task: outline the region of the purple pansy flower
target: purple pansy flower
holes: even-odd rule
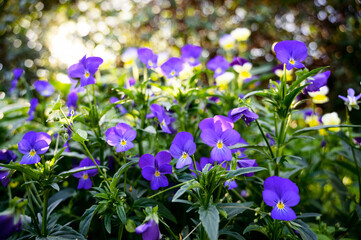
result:
[[[353,138],[354,142],[358,145],[361,146],[361,137],[357,137]]]
[[[201,156],[200,162],[197,162],[196,160],[196,166],[199,173],[201,173],[206,165],[208,164],[212,164],[212,160],[210,158],[202,157]],[[189,164],[189,168],[191,171],[192,169],[191,174],[196,177],[197,176],[195,172],[194,166],[192,163],[190,166]],[[213,166],[209,166],[208,170],[210,170],[212,167]]]
[[[202,52],[202,48],[199,46],[190,45],[186,45],[182,47],[181,52],[181,59],[185,62],[189,64],[191,66],[196,66],[200,64],[199,57],[200,57]]]
[[[311,84],[305,87],[303,92],[304,94],[308,92],[316,92],[320,90],[320,88],[327,85],[327,81],[330,75],[330,71],[325,71],[327,72],[319,73],[316,75],[307,79],[307,83],[309,83]]]
[[[258,165],[255,159],[241,159],[243,160],[238,160],[237,162],[237,166],[240,168],[257,167]],[[251,173],[244,174],[244,176],[249,177],[253,176],[254,174],[253,172]]]
[[[143,240],[157,240],[161,239],[161,235],[158,224],[157,224],[155,220],[151,219],[150,220],[143,224],[139,226],[135,229],[135,232],[138,234],[142,234],[142,236]]]
[[[214,71],[214,78],[215,78],[223,74],[228,69],[230,65],[226,59],[222,56],[219,56],[219,55],[211,59],[207,64],[207,68],[213,71]]]
[[[204,119],[199,123],[199,127],[202,131],[209,128],[214,130],[216,122],[220,122],[222,130],[223,131],[227,130],[228,129],[233,129],[234,125],[234,124],[230,118],[220,115],[217,115],[212,118],[208,118]]]
[[[158,56],[155,54],[154,54],[152,50],[148,48],[139,48],[137,51],[139,60],[144,64],[145,64],[148,69],[153,69],[158,67],[157,63],[158,59]]]
[[[177,169],[183,168],[184,166],[192,164],[192,160],[191,156],[195,153],[196,149],[196,145],[194,142],[192,134],[188,132],[178,132],[173,141],[169,151],[173,158],[178,159],[176,166]]]
[[[98,174],[98,169],[89,169],[91,170],[86,170],[73,174],[74,177],[79,178],[79,183],[77,189],[90,189],[92,186],[92,182],[90,178]],[[75,169],[80,169],[86,167],[95,166],[94,162],[89,158],[84,158],[80,163],[78,167],[74,168]],[[100,163],[101,162],[95,159],[96,163],[99,165]]]
[[[359,95],[355,96],[355,92],[354,89],[350,88],[349,88],[347,92],[349,92],[348,93],[347,97],[346,97],[339,95],[337,96],[340,98],[344,101],[345,105],[347,105],[350,111],[353,109],[351,108],[359,109],[358,103],[360,102],[358,101],[361,97],[361,92]]]
[[[20,153],[24,154],[20,162],[20,164],[33,164],[38,163],[41,159],[39,155],[40,154],[44,154],[49,149],[50,141],[51,143],[51,138],[47,133],[43,132],[39,132],[29,131],[24,135],[22,139],[18,144],[18,149]]]
[[[30,107],[28,112],[29,118],[28,117],[27,121],[30,121],[34,119],[34,115],[39,102],[37,98],[36,99],[35,97],[31,99],[30,102]]]
[[[268,138],[270,146],[274,146],[275,145],[275,141],[274,138],[270,133],[266,133],[266,137]]]
[[[202,130],[201,135],[200,135],[203,142],[214,148],[211,152],[211,160],[219,162],[228,161],[232,160],[232,155],[231,150],[227,147],[237,143],[240,138],[240,134],[236,131],[232,129],[228,129],[224,131],[222,131],[221,123],[222,122],[218,121],[214,123],[214,128],[209,128]]]
[[[4,212],[0,214],[0,227],[1,225],[0,238],[1,240],[5,240],[7,239],[16,232],[20,232],[22,229],[22,224],[20,218],[16,224],[14,217],[14,216],[15,215]]]
[[[271,213],[271,218],[279,220],[290,221],[296,219],[296,215],[294,211],[290,207],[296,206],[300,202],[299,190],[296,184],[289,179],[283,178],[277,176],[268,177],[264,182],[263,201],[269,206],[274,207]]]
[[[287,41],[282,41],[276,44],[274,48],[274,50],[276,54],[277,59],[284,64],[286,64],[286,70],[290,70],[294,68],[301,68],[305,67],[301,62],[305,60],[307,56],[307,45],[302,42],[294,40],[285,40]]]
[[[55,90],[54,86],[49,83],[48,81],[38,80],[34,82],[34,86],[36,91],[42,96],[47,97],[51,96],[54,92]]]
[[[224,187],[228,189],[229,190],[233,189],[238,187],[236,180],[228,180],[224,183]]]
[[[161,65],[161,69],[166,78],[172,78],[176,76],[179,76],[179,74],[183,69],[183,62],[181,59],[174,57],[171,58],[166,61],[166,62]]]
[[[117,104],[116,106],[121,114],[124,114],[128,112],[125,107],[121,104]],[[109,100],[111,104],[115,103],[119,101],[121,101],[116,97],[111,97]]]
[[[244,64],[249,62],[248,60],[240,57],[234,57],[232,63],[231,61],[230,66],[232,66],[232,67],[236,65],[238,65],[243,66]]]
[[[169,163],[171,162],[171,156],[169,152],[167,151],[162,151],[157,154],[155,158],[150,154],[144,154],[139,160],[139,165],[142,170],[142,176],[147,180],[151,182],[151,188],[152,190],[156,190],[160,188],[161,187],[167,187],[168,185],[168,180],[165,174],[172,174],[172,167]]]
[[[10,90],[9,91],[10,93],[15,89],[19,79],[22,74],[23,74],[24,70],[20,68],[15,68],[13,71],[13,75],[14,77],[12,81]]]
[[[247,156],[244,153],[244,151],[248,148],[236,148],[231,150],[232,154],[236,154],[237,158],[243,158]],[[248,144],[241,136],[239,140],[237,143],[243,144],[247,145]]]
[[[132,128],[128,125],[124,123],[119,123],[114,127],[112,127],[108,129],[105,133],[107,141],[108,144],[112,146],[116,146],[116,152],[124,152],[134,147],[134,145],[132,142],[136,137],[137,133],[135,130],[131,129]]]
[[[9,161],[14,161],[18,158],[17,157],[11,150],[2,149],[1,151],[0,149],[0,162],[3,163],[7,164],[11,162]],[[10,178],[7,178],[9,173],[9,171],[1,171],[2,168],[3,170],[3,167],[0,167],[0,176],[0,180],[3,186],[6,187],[10,181]]]
[[[169,127],[168,125],[172,122],[171,121],[170,117],[166,114],[165,109],[161,106],[157,104],[152,104],[150,107],[150,109],[152,113],[158,120],[162,129],[165,133],[167,133],[171,134],[172,132]]]
[[[72,91],[68,94],[67,101],[67,103],[66,104],[69,109],[69,113],[68,116],[70,116],[72,111],[74,111],[74,114],[77,108],[78,95],[77,91],[74,90]]]
[[[85,54],[84,56],[79,62],[79,63],[74,64],[69,67],[68,72],[69,77],[73,79],[80,79],[80,86],[83,87],[87,85],[94,84],[95,84],[95,80],[94,75],[97,71],[99,67],[103,62],[103,59],[99,57],[88,57],[87,59]]]
[[[235,122],[240,118],[242,118],[248,126],[253,121],[259,118],[259,116],[255,113],[251,111],[246,107],[239,107],[229,111],[228,116],[228,118]]]
[[[124,87],[127,88],[132,86],[135,85],[135,79],[134,78],[130,78],[128,81],[128,83],[126,83]]]

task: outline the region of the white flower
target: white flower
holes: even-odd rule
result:
[[[312,97],[312,101],[316,104],[321,104],[325,103],[329,101],[329,99],[326,95],[328,94],[329,90],[327,86],[324,86],[320,88],[319,91],[313,92],[308,92],[309,96]]]
[[[121,56],[121,60],[123,61],[125,66],[131,66],[135,61],[138,57],[137,49],[135,48],[128,48]]]
[[[230,35],[228,34],[226,34],[222,36],[219,40],[219,44],[223,49],[228,50],[234,47],[235,43],[235,39]]]
[[[249,37],[251,35],[251,31],[249,29],[245,28],[237,28],[231,32],[232,37],[238,41],[246,41]]]
[[[331,112],[333,113],[328,113],[323,115],[321,120],[324,125],[339,125],[341,123],[341,119],[339,118],[337,113],[335,112]],[[341,129],[337,127],[338,128],[329,128],[330,131],[338,132]]]
[[[228,88],[228,85],[235,77],[234,73],[228,72],[226,72],[216,78],[216,82],[218,87],[219,85],[220,90],[223,90]]]

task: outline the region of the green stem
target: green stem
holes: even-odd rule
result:
[[[127,171],[124,171],[124,193],[126,193],[126,189],[127,175]],[[123,152],[124,164],[124,166],[127,162],[126,161],[126,157],[125,152]]]
[[[262,136],[264,139],[267,145],[269,151],[273,160],[274,156],[270,143],[269,145],[269,142],[265,134],[264,133],[264,132],[257,119],[255,121],[262,135]]]
[[[245,200],[235,189],[230,190],[240,199],[244,202],[246,202],[246,198]]]
[[[47,190],[45,190],[44,195],[43,205],[42,222],[42,236],[45,237],[47,236],[47,217],[48,207],[48,203],[49,191]]]
[[[161,191],[155,194],[150,196],[149,198],[148,196],[149,199],[154,198],[154,197],[159,195],[163,193],[179,187],[184,185],[195,180],[196,179],[192,179],[192,180],[187,181],[176,185]]]
[[[97,168],[99,173],[101,174],[105,182],[109,189],[110,189],[110,185],[107,178],[106,177],[104,173],[99,166],[92,155],[87,147],[84,142],[81,142],[81,144],[87,153],[88,155],[91,159]]]
[[[123,224],[120,224],[118,234],[118,239],[121,240],[122,240],[122,238],[124,226]]]
[[[352,153],[353,158],[356,168],[358,180],[359,190],[359,205],[361,205],[361,180],[359,167],[357,161],[353,144],[352,133],[352,128],[350,127],[348,127],[349,136],[350,142],[350,146]],[[351,124],[350,121],[349,112],[347,107],[346,105],[346,110],[347,124]]]
[[[195,172],[197,176],[200,176],[200,173],[199,173],[197,168],[195,158],[193,153],[192,158],[192,159],[194,167]]]
[[[10,184],[8,184],[7,189],[8,187],[8,192],[9,202],[10,202],[12,198],[12,194]]]

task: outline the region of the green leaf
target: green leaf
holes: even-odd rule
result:
[[[241,175],[249,173],[256,172],[264,170],[266,170],[266,168],[260,167],[248,167],[246,168],[242,168],[235,170],[233,170],[229,171],[226,177],[226,179],[228,179]]]
[[[267,232],[266,228],[252,223],[246,227],[243,232],[243,234],[245,234],[252,231],[256,231],[261,233],[267,236]]]
[[[298,218],[302,218],[317,217],[322,216],[322,214],[318,213],[304,213],[299,216],[296,217]]]
[[[136,200],[135,200],[133,204],[133,208],[143,208],[157,205],[157,202],[153,199],[144,198],[140,198]]]
[[[137,158],[136,160],[132,160],[129,162],[125,164],[114,174],[113,179],[111,183],[111,190],[114,190],[117,185],[120,178],[120,177],[125,170],[129,167],[134,164],[137,164],[139,160]]]
[[[97,169],[97,167],[95,166],[89,166],[91,167],[86,167],[76,168],[66,171],[62,172],[58,174],[58,177],[65,178],[76,173],[88,170]]]
[[[56,183],[52,183],[50,186],[57,191],[61,190],[60,189],[59,185]]]
[[[173,197],[172,202],[174,202],[186,192],[191,185],[193,183],[191,182],[189,183],[188,183],[182,186],[181,187],[175,194]]]
[[[19,163],[15,163],[11,162],[8,164],[6,164],[0,163],[0,167],[3,167],[9,169],[17,170],[31,177],[31,179],[36,180],[38,180],[40,176],[39,177],[39,172],[38,172],[34,170],[28,165],[23,165]]]
[[[242,203],[221,203],[216,205],[217,207],[218,208],[224,210],[227,214],[228,217],[226,218],[230,219],[242,213],[248,209],[253,205],[253,202],[246,202]]]
[[[131,233],[135,232],[136,225],[135,224],[133,220],[129,219],[128,218],[127,223],[125,226],[126,230]]]
[[[327,66],[325,67],[323,67],[315,69],[305,74],[303,74],[299,76],[297,76],[297,79],[293,82],[289,88],[289,91],[291,91],[297,87],[300,83],[309,77],[316,75],[316,74],[325,69],[329,67]],[[297,73],[296,75],[298,75]]]
[[[201,221],[204,228],[210,240],[217,240],[218,238],[219,223],[220,221],[219,213],[217,209],[214,205],[209,205],[208,208],[203,207],[203,206],[199,208],[200,221]]]
[[[127,220],[125,211],[123,205],[117,205],[116,207],[116,211],[119,218],[124,225],[128,224],[127,223]]]
[[[104,219],[104,226],[106,230],[110,235],[111,233],[111,215],[106,215]]]
[[[86,240],[82,235],[70,227],[68,226],[62,226],[58,224],[54,224],[56,225],[50,229],[47,237],[36,237],[36,240],[67,240],[71,239]]]
[[[91,207],[86,210],[82,216],[79,228],[80,233],[84,235],[85,236],[87,235],[92,219],[96,213],[99,206],[97,205],[92,205]]]
[[[225,229],[220,230],[219,234],[220,236],[223,235],[227,235],[232,237],[232,239],[243,240],[247,240],[242,236],[238,233],[233,231],[228,230],[231,228],[229,227],[228,227]]]
[[[61,148],[59,151],[58,150],[54,156],[55,161],[56,160],[60,157],[67,147],[65,147]]]
[[[156,130],[154,126],[149,126],[144,129],[139,129],[141,130],[148,133],[152,134],[156,134]]]
[[[293,133],[293,135],[298,135],[306,132],[318,130],[323,129],[332,128],[336,128],[341,127],[339,128],[346,127],[361,127],[361,125],[349,125],[341,124],[339,125],[322,125],[314,127],[309,127],[298,130]]]
[[[87,132],[83,130],[79,129],[74,133],[73,133],[71,138],[75,141],[82,143],[85,143],[83,142],[88,141],[87,136]]]
[[[311,230],[310,229],[308,225],[302,221],[297,219],[298,220],[290,221],[290,225],[293,229],[298,231],[301,236],[302,239],[305,240],[317,240],[317,237],[315,233]]]
[[[105,115],[106,113],[117,105],[127,103],[125,102],[129,102],[132,100],[128,99],[123,99],[125,100],[120,100],[116,102],[109,105],[106,106],[108,107],[105,107],[103,111],[100,113],[99,118],[99,119]]]

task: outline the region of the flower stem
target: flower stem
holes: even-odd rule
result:
[[[155,194],[150,196],[151,197],[147,197],[150,199],[155,197],[156,196],[168,191],[179,187],[191,182],[195,180],[196,179],[192,179],[192,180],[187,181],[176,185],[161,191]]]
[[[45,190],[44,194],[43,205],[42,222],[42,236],[45,237],[47,236],[47,218],[48,208],[48,204],[49,190]]]
[[[126,189],[127,175],[127,171],[124,171],[124,193],[126,193]],[[125,166],[126,162],[126,157],[125,152],[123,152],[124,164]]]
[[[359,205],[361,205],[361,180],[359,167],[357,161],[353,144],[352,133],[352,128],[350,127],[348,127],[349,136],[350,142],[350,146],[352,153],[353,158],[356,168],[358,180],[359,190]],[[346,110],[347,124],[351,124],[349,114],[348,108],[346,105]]]

